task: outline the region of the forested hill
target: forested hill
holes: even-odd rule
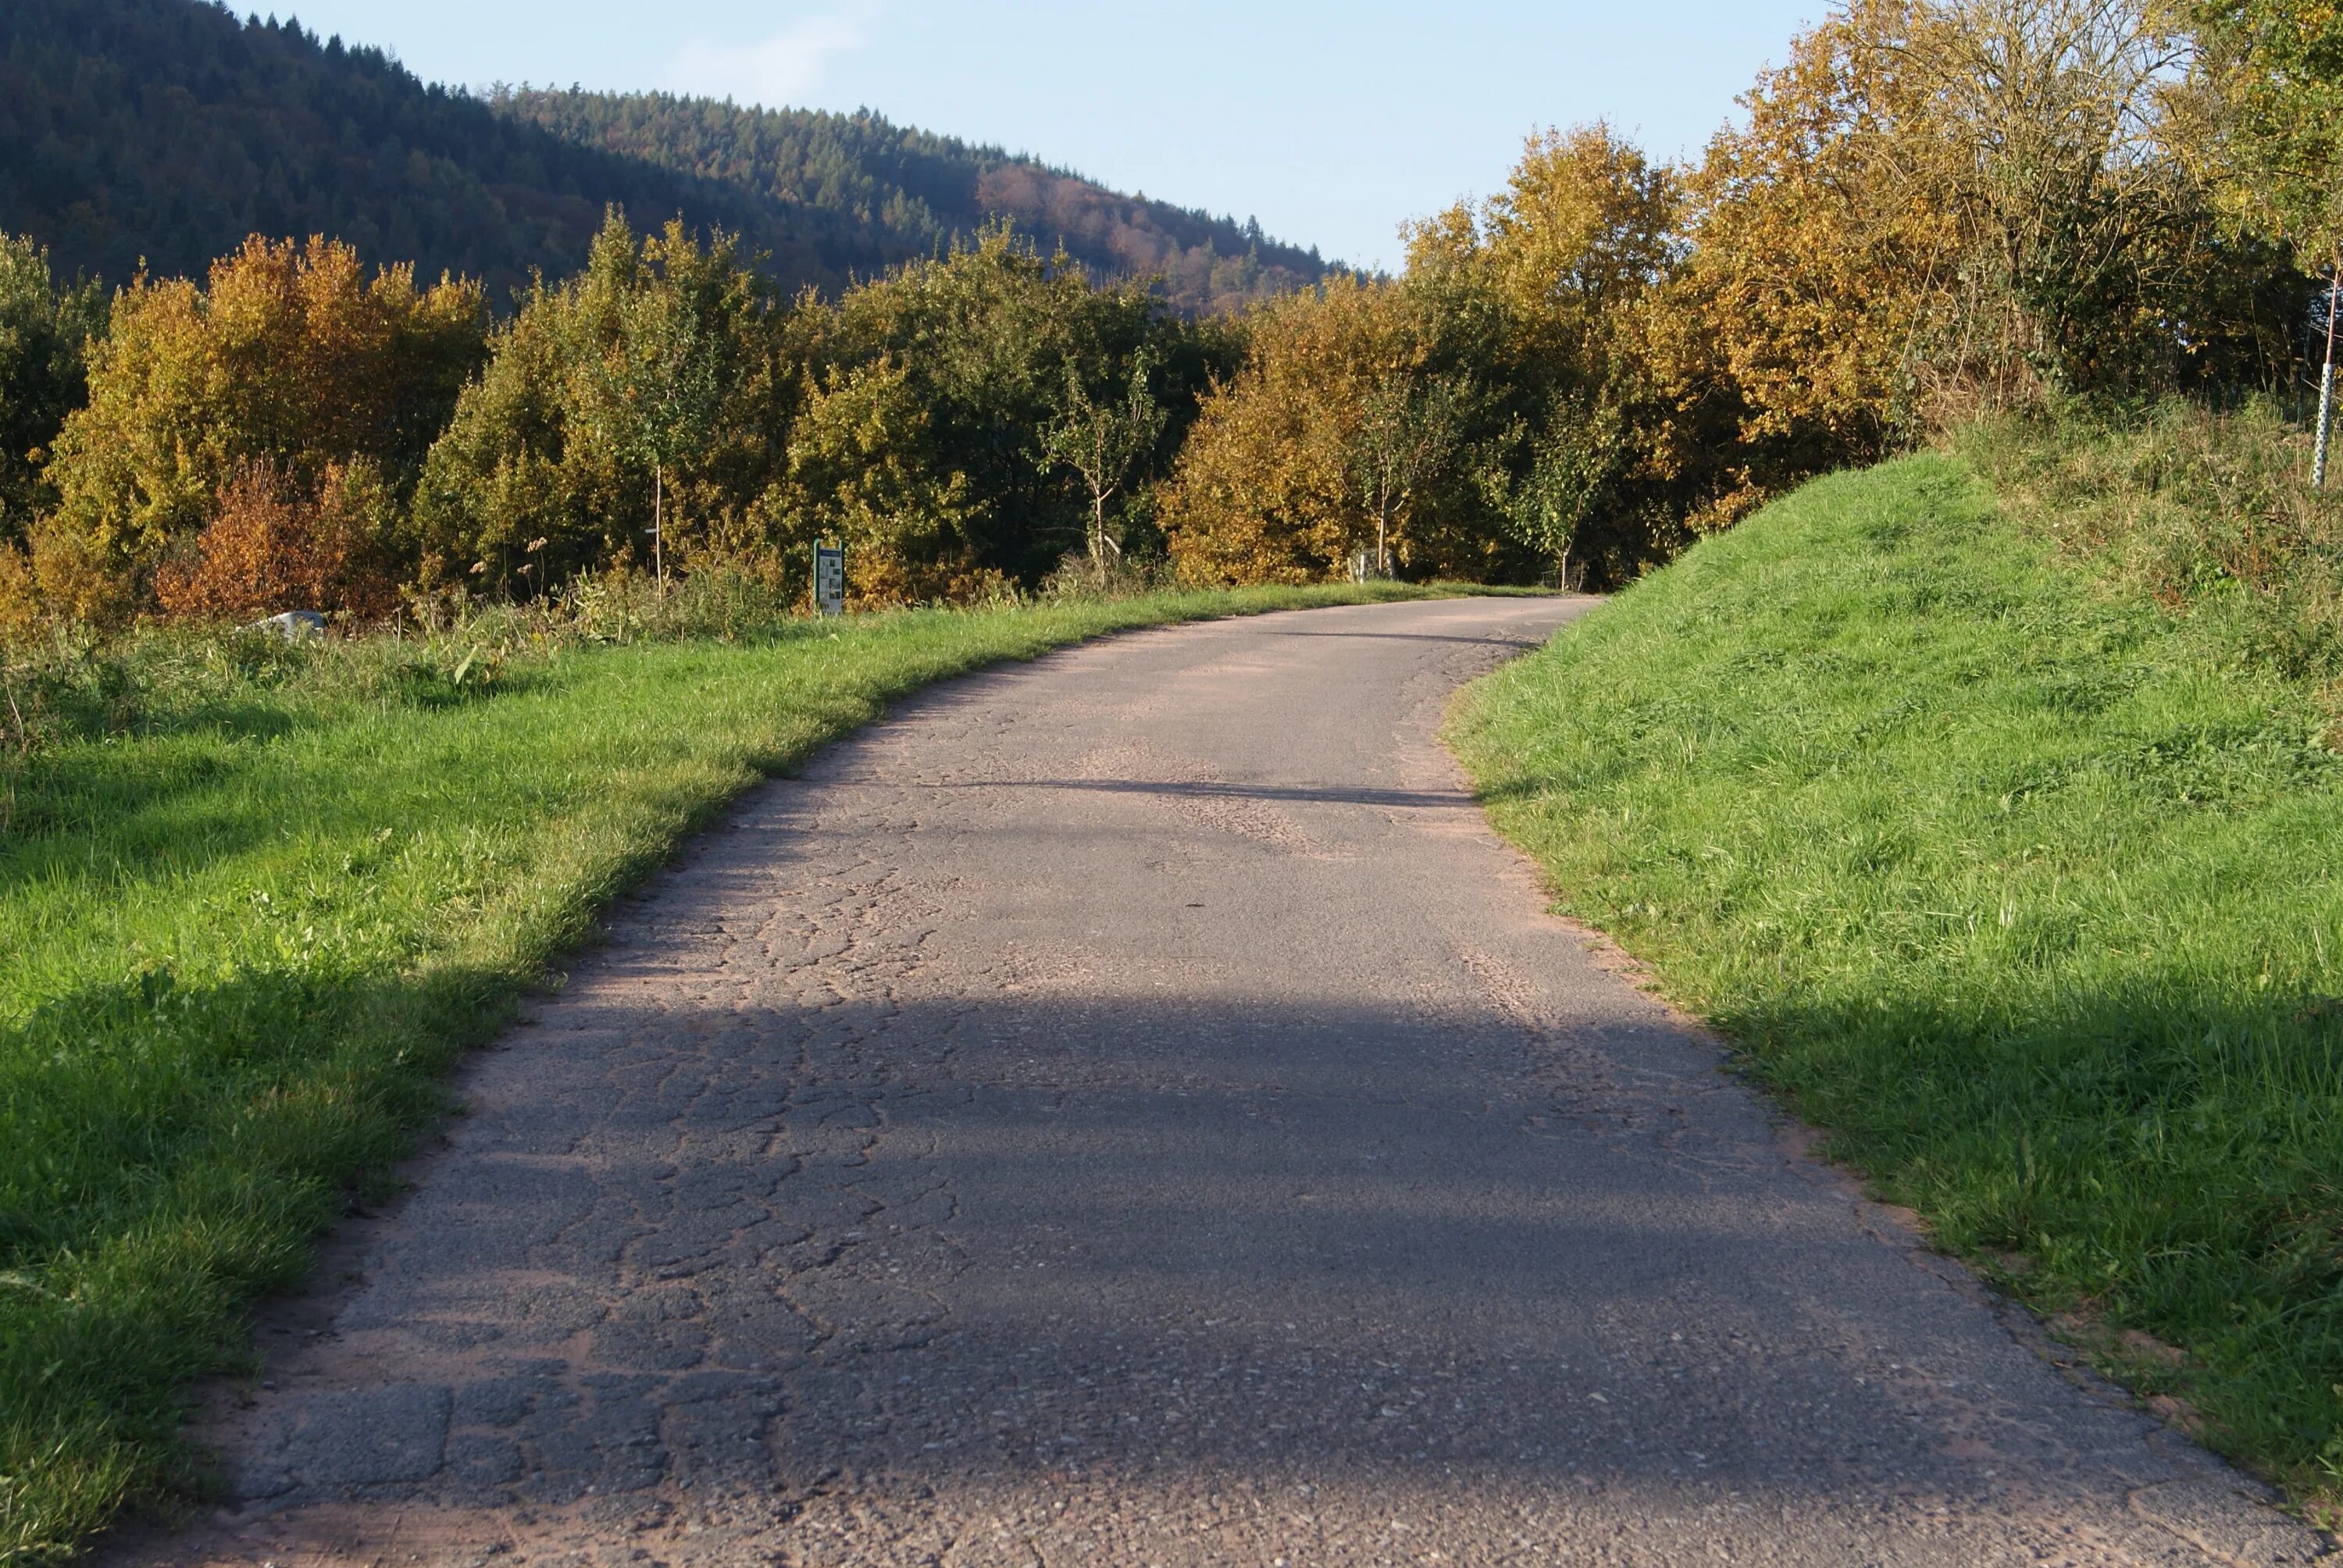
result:
[[[1267,239],[1257,226],[1121,194],[1031,159],[892,124],[869,110],[850,116],[761,108],[660,94],[617,95],[525,89],[498,92],[489,102],[502,114],[551,130],[568,143],[620,154],[754,194],[788,208],[846,211],[921,255],[1004,218],[1046,245],[1059,244],[1094,269],[1132,276],[1161,275],[1172,297],[1192,307],[1225,307],[1317,281],[1326,271],[1318,253]]]
[[[320,40],[291,20],[246,21],[201,0],[6,0],[0,4],[0,227],[48,245],[60,269],[124,279],[143,263],[155,273],[196,275],[249,235],[339,236],[372,260],[412,260],[425,277],[450,270],[482,277],[500,301],[536,267],[557,276],[579,266],[608,203],[650,226],[672,216],[739,232],[784,285],[835,288],[1002,218],[1107,273],[1165,273],[1173,298],[1191,310],[1227,305],[1313,280],[1323,272],[1314,255],[1261,241],[1258,230],[1116,194],[1024,158],[890,126],[877,116],[769,113],[673,97],[528,93],[477,96],[421,82],[382,50]]]

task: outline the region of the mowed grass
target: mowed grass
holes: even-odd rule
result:
[[[736,794],[935,678],[1123,628],[1213,615],[1407,596],[1386,588],[1178,596],[984,613],[916,612],[784,629],[761,641],[576,649],[508,668],[490,697],[434,684],[238,689],[137,734],[58,743],[15,769],[9,826],[0,840],[0,1563],[57,1558],[130,1501],[164,1495],[189,1478],[176,1428],[188,1380],[237,1363],[244,1314],[261,1293],[300,1279],[311,1238],[442,1109],[439,1075],[504,1020],[514,999],[591,930],[594,911]]]
[[[2174,1392],[2201,1411],[2216,1444],[2286,1479],[2317,1509],[2334,1505],[2343,1447],[2343,762],[2320,743],[2328,716],[2209,615],[2174,620],[2144,596],[2101,588],[1998,515],[1984,487],[1956,460],[1924,456],[1816,482],[1691,553],[1472,690],[1453,729],[1501,828],[1543,863],[1563,910],[1614,934],[1674,997],[1710,1018],[1884,1195],[1919,1211],[1945,1247],[1976,1259],[2043,1309],[2077,1312],[2110,1366],[2145,1393]]]

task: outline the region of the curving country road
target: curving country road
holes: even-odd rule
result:
[[[1498,598],[1322,610],[1140,633],[951,684],[757,794],[614,919],[613,940],[468,1073],[462,1118],[397,1211],[355,1226],[322,1275],[346,1282],[265,1324],[266,1383],[209,1429],[230,1462],[227,1505],[194,1533],[116,1543],[118,1563],[852,1564],[2248,1564],[2309,1560],[2322,1546],[2251,1485],[2098,1387],[1798,1148],[1718,1054],[1549,917],[1524,862],[1492,836],[1435,735],[1456,685],[1539,640],[1587,601]]]

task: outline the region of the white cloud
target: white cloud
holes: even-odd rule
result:
[[[816,86],[830,58],[860,47],[869,41],[867,5],[802,18],[763,39],[745,45],[726,45],[703,37],[691,38],[671,57],[661,75],[661,85],[679,93],[721,97],[772,107],[801,103]]]

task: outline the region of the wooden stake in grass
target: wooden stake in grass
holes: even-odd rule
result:
[[[666,582],[663,555],[663,465],[655,458],[653,465],[655,489],[655,518],[653,528],[649,531],[654,541],[655,563],[655,577],[659,593],[663,596]]]
[[[2338,304],[2343,304],[2343,254],[2331,267],[2330,296],[2327,324],[2326,350],[2321,377],[2312,477],[2314,489],[2323,490],[2328,460],[2333,394],[2336,318]]]

